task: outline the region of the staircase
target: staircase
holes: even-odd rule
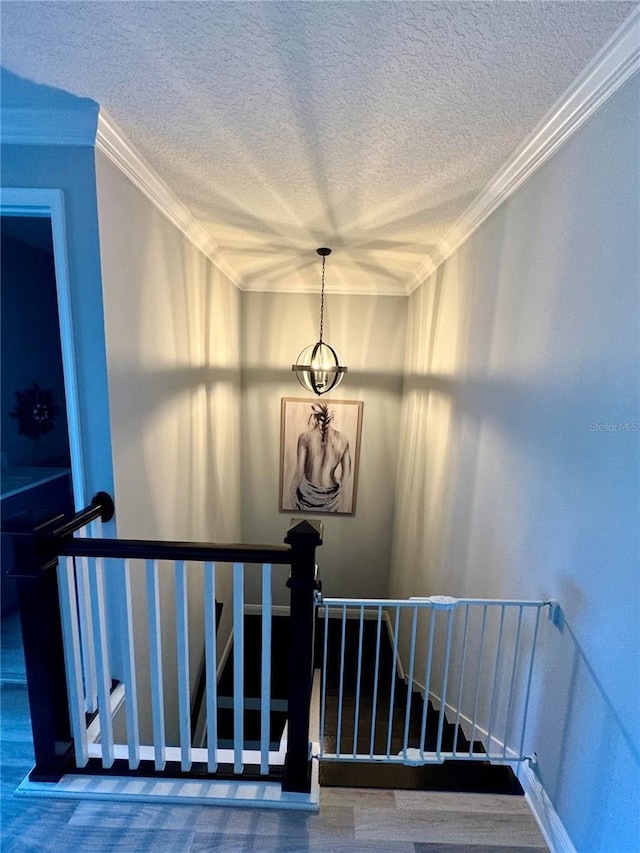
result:
[[[508,766],[527,760],[525,738],[540,616],[545,608],[553,619],[553,602],[454,598],[440,595],[399,600],[327,598],[320,595],[315,549],[322,544],[322,526],[304,520],[290,527],[283,546],[132,540],[73,535],[114,514],[113,500],[99,492],[88,506],[67,519],[56,516],[38,527],[12,530],[34,740],[35,765],[24,784],[54,797],[62,789],[70,795],[77,776],[82,775],[82,797],[90,795],[131,798],[130,778],[144,778],[158,801],[166,797],[165,780],[171,781],[172,797],[314,810],[318,801],[310,740],[314,653],[314,627],[318,625],[315,665],[321,667],[319,778],[322,785],[522,793]],[[225,668],[219,674],[216,589],[227,589],[234,643]],[[288,618],[278,617],[273,608],[273,566],[290,566]],[[192,693],[191,616],[203,622],[204,652],[197,689]],[[126,724],[115,726],[110,646],[116,641],[121,652],[119,683]],[[148,644],[149,693],[138,693],[139,644]],[[261,603],[244,605],[247,577],[261,578]],[[138,607],[147,608],[148,636],[136,639],[133,620]],[[117,608],[107,608],[107,578],[119,591]],[[142,730],[138,715],[141,696],[153,731]],[[175,647],[176,671],[163,665],[166,648]],[[160,585],[172,589],[173,599],[161,607]],[[457,716],[447,721],[445,709]],[[194,709],[205,708],[201,720]]]
[[[261,677],[262,642],[261,633],[261,615],[244,615],[244,638],[245,650],[243,671],[244,685],[244,749],[259,749],[261,729],[260,697],[262,692]],[[287,719],[288,654],[289,642],[289,619],[285,616],[272,616],[271,654],[271,687],[269,749],[278,750]],[[218,682],[218,739],[220,746],[232,748],[234,736],[234,717],[233,706],[234,684],[234,647],[232,646]]]
[[[358,657],[360,622],[354,619],[346,621],[344,642],[345,648],[342,682],[342,711],[339,728],[337,723],[340,700],[342,625],[340,619],[319,620],[317,648],[323,649],[325,624],[328,620],[326,683],[326,712],[324,748],[326,752],[398,754],[410,743],[419,742],[424,712],[424,700],[419,692],[409,690],[394,666],[392,646],[387,631],[381,631],[378,672],[392,674],[391,678],[379,677],[375,709],[376,723],[372,740],[372,726],[377,634],[377,623],[371,619],[363,622],[360,688],[358,692]],[[510,767],[482,761],[471,762],[448,760],[443,763],[414,766],[367,761],[320,760],[320,786],[496,793],[521,795],[523,791]],[[455,743],[457,752],[469,753],[471,745],[459,726],[458,730],[445,716],[442,738],[442,751],[451,751]],[[425,751],[435,751],[439,724],[439,713],[429,701],[426,718]],[[476,740],[473,746],[473,753],[484,752],[482,744]],[[356,729],[356,704],[358,721]]]

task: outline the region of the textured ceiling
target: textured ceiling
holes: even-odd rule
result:
[[[463,212],[529,134],[637,4],[616,2],[301,2],[2,2],[2,65],[17,75],[97,101],[204,227],[247,289],[305,289],[320,283],[316,246],[327,245],[335,250],[327,266],[327,288],[358,292],[405,292],[412,277]]]

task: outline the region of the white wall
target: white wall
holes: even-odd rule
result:
[[[234,286],[212,265],[104,155],[97,151],[96,164],[115,494],[119,538],[225,542],[240,541],[240,294]],[[172,573],[161,573],[166,642],[164,655],[168,717],[175,725],[175,621]],[[142,706],[148,693],[146,610],[142,602],[144,581],[142,565],[133,570],[136,651]],[[203,649],[202,574],[198,566],[189,567],[191,673],[193,685]],[[221,636],[225,635],[230,613],[229,571],[223,568],[219,577],[218,598],[226,602]],[[151,738],[148,724],[143,736]]]
[[[541,780],[578,851],[630,851],[640,849],[638,814],[640,737],[638,517],[639,500],[638,317],[639,254],[638,121],[639,86],[637,76],[601,109],[569,142],[508,201],[409,299],[409,334],[402,413],[391,591],[397,596],[435,594],[558,599],[567,619],[563,634],[544,622],[540,677],[536,680],[526,747],[538,755]]]
[[[338,350],[350,370],[342,385],[326,398],[364,401],[360,464],[356,516],[314,516],[324,521],[324,543],[317,554],[325,595],[379,596],[387,594],[394,498],[406,314],[406,297],[366,297],[328,294],[325,316],[325,340]],[[301,350],[318,339],[319,294],[244,293],[242,326],[243,378],[242,478],[243,538],[252,543],[281,544],[294,514],[279,513],[280,413],[282,397],[318,399],[300,386],[291,368]],[[287,573],[282,573],[281,592],[276,603],[288,603],[288,590],[283,588]]]

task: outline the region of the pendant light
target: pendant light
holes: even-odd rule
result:
[[[317,254],[322,257],[322,273],[319,340],[314,344],[307,347],[302,351],[292,369],[303,387],[319,396],[328,392],[337,387],[341,382],[348,368],[341,364],[341,359],[337,351],[323,340],[323,329],[325,294],[325,264],[326,258],[331,252],[330,248],[317,248]]]

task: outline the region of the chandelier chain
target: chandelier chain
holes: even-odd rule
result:
[[[323,341],[323,323],[324,313],[325,291],[325,257],[323,254],[322,261],[322,270],[321,293],[320,320],[320,327],[319,342],[322,343]]]

